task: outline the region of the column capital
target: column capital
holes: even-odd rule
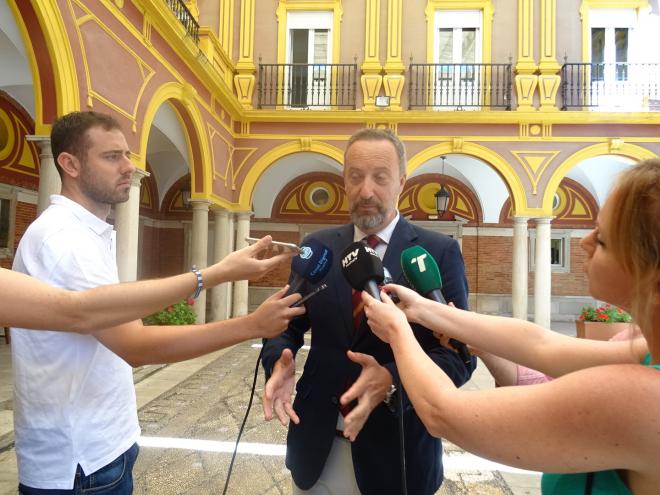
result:
[[[540,224],[550,224],[553,219],[556,218],[553,216],[551,217],[538,217],[534,219],[537,225]]]
[[[240,220],[249,220],[250,218],[254,213],[253,211],[238,211],[240,212],[235,212],[236,217]]]
[[[190,199],[189,203],[194,211],[206,211],[208,212],[212,203],[211,201],[204,199]]]
[[[132,177],[132,180],[131,185],[134,187],[139,187],[142,179],[151,175],[150,173],[144,170],[137,168],[136,169]]]
[[[212,205],[211,207],[211,211],[213,212],[215,217],[221,217],[219,218],[229,217],[229,213],[230,213],[227,209],[219,205]]]
[[[36,142],[43,142],[45,141],[50,142],[50,136],[46,135],[25,135],[25,137],[27,141]]]
[[[529,220],[529,217],[519,216],[514,216],[513,219],[514,223],[517,224],[527,224]]]

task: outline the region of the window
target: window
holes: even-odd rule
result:
[[[286,63],[289,64],[284,76],[286,88],[285,93],[285,105],[294,108],[321,107],[330,106],[330,94],[332,80],[331,65],[332,60],[331,47],[333,12],[289,12],[287,18],[287,40]]]
[[[13,256],[14,230],[15,206],[16,201],[14,193],[1,187],[0,188],[0,259]]]
[[[552,230],[550,242],[550,259],[552,272],[563,273],[570,272],[570,258],[571,236],[571,231],[567,230]],[[530,271],[535,271],[536,232],[533,229],[529,231],[529,257]]]
[[[481,33],[482,15],[481,11],[437,10],[435,17],[435,50],[434,61],[437,65],[435,79],[435,104],[450,110],[465,106],[478,108],[481,103],[479,86],[481,82],[478,64],[482,63],[481,44]]]

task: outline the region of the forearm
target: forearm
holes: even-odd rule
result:
[[[178,362],[190,359],[252,339],[259,337],[258,329],[252,323],[250,315],[199,325],[159,326],[141,326],[138,321],[127,325],[138,325],[140,328],[131,328],[130,333],[120,330],[116,333],[114,328],[96,333],[97,338],[133,367],[149,364],[161,364]],[[122,341],[115,339],[111,342],[106,339],[112,334],[117,333]]]
[[[438,304],[432,301],[423,300],[414,320],[435,331],[440,332],[488,352],[555,377],[574,371],[598,365],[639,362],[638,355],[640,351],[628,342],[604,342],[573,338],[543,328],[533,323],[512,318],[486,315],[461,310]]]

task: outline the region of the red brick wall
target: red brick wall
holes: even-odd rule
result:
[[[478,236],[465,236],[462,242],[470,293],[501,294],[511,294],[512,288],[512,237]],[[570,256],[571,268],[570,273],[552,272],[552,296],[588,296],[588,286],[586,277],[582,270],[585,254],[579,245],[579,239],[571,239],[571,251]],[[528,273],[528,294],[534,294],[534,271]],[[477,272],[477,262],[480,266]]]

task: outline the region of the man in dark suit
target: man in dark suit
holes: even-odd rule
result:
[[[407,493],[414,495],[435,494],[443,479],[441,442],[430,435],[415,413],[400,386],[397,370],[390,347],[373,335],[352,298],[352,290],[341,271],[340,254],[352,243],[374,235],[379,236],[372,244],[396,283],[404,283],[400,259],[401,251],[415,245],[423,246],[437,260],[444,282],[442,291],[446,300],[467,310],[467,287],[462,256],[457,242],[447,236],[419,228],[399,216],[396,203],[405,183],[405,150],[400,140],[389,130],[364,129],[351,136],[344,155],[344,182],[353,224],[320,231],[310,236],[330,248],[334,254],[333,265],[325,280],[329,288],[307,301],[307,314],[291,321],[287,330],[281,336],[265,342],[263,361],[267,381],[264,396],[264,413],[268,421],[276,414],[284,426],[290,421],[287,443],[286,465],[293,474],[293,494],[377,495],[402,493],[401,441],[403,436]],[[470,378],[476,362],[464,363],[455,352],[442,346],[429,330],[413,324],[416,337],[430,357],[460,386]],[[296,385],[294,355],[303,344],[304,333],[311,328],[311,345],[302,376]],[[401,427],[398,393],[402,393],[403,419]],[[291,403],[294,384],[296,389],[295,402]]]

